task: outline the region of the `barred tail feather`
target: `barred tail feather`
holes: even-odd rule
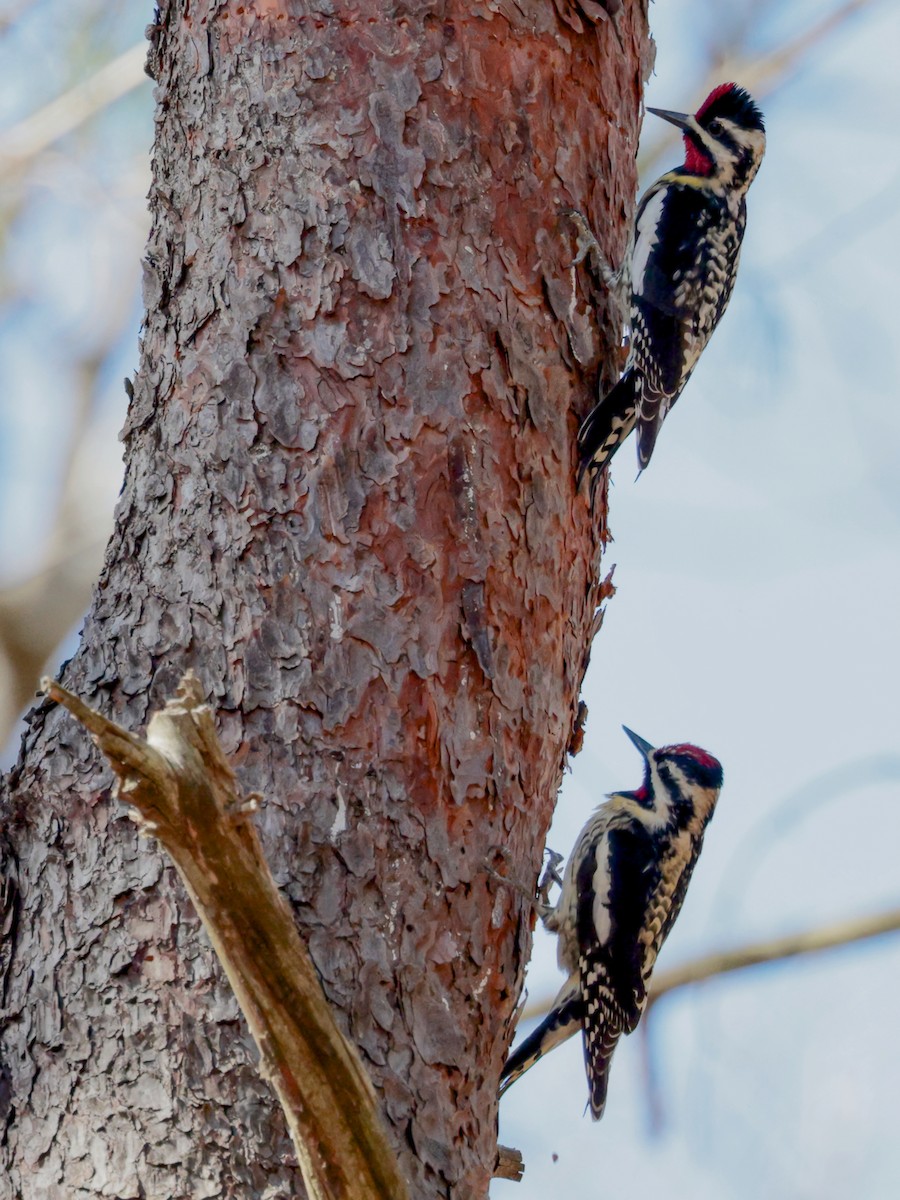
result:
[[[640,474],[649,463],[663,422],[673,402],[669,396],[652,394],[643,398],[637,420],[637,454]]]
[[[620,1037],[620,1032],[604,1025],[594,1026],[588,1022],[584,1029],[584,1046],[585,1064],[589,1090],[589,1102],[592,1119],[596,1121],[602,1117],[605,1107],[607,1095],[609,1070],[613,1053]]]
[[[663,423],[684,389],[693,372],[692,367],[678,383],[675,393],[654,390],[645,384],[637,413],[637,451],[640,474],[648,465]]]
[[[637,382],[633,369],[629,368],[609,394],[594,407],[583,423],[578,434],[578,445],[579,463],[577,481],[578,488],[586,472],[590,472],[592,502],[600,474],[618,448],[634,427],[636,417],[637,395]]]
[[[577,1033],[582,1027],[583,1008],[580,994],[574,994],[565,986],[547,1017],[510,1055],[503,1068],[500,1079],[500,1096],[504,1094],[512,1084],[546,1053]]]

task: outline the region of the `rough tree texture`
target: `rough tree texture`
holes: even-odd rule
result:
[[[495,1153],[495,1090],[531,940],[532,914],[482,869],[494,845],[509,849],[509,872],[532,881],[555,799],[599,602],[599,536],[574,485],[574,433],[595,392],[598,362],[613,376],[615,335],[589,318],[560,206],[589,211],[613,259],[621,255],[635,188],[634,151],[647,44],[642,5],[620,13],[624,54],[611,28],[560,2],[395,4],[377,0],[237,3],[181,0],[162,8],[151,58],[159,95],[143,353],[126,432],[126,481],[103,577],[65,684],[122,723],[137,729],[190,664],[202,679],[243,786],[268,797],[260,827],[275,874],[289,895],[328,995],[371,1071],[415,1197],[485,1197]],[[6,1017],[0,1054],[0,1197],[276,1197],[296,1194],[299,1179],[270,1089],[258,1079],[246,1030],[171,867],[122,815],[94,747],[65,714],[44,704],[33,716],[6,801],[6,938],[0,970]]]

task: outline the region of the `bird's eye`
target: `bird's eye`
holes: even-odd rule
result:
[[[714,135],[717,135],[723,132],[724,128],[722,123],[719,119],[715,119],[708,125],[708,131]]]

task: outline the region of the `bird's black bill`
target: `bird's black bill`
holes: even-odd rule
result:
[[[646,111],[653,114],[678,127],[685,131],[689,131],[693,128],[691,124],[691,114],[687,114],[668,110],[664,110],[648,107]]]
[[[644,758],[646,760],[648,756],[654,749],[653,745],[638,735],[627,727],[623,725],[623,730]]]

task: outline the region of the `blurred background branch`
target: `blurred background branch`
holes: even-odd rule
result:
[[[149,83],[143,69],[147,46],[141,42],[119,56],[67,91],[0,134],[0,181],[15,171],[20,171],[33,159],[61,138],[72,132],[142,83]]]
[[[828,39],[844,31],[847,24],[863,10],[882,2],[882,0],[846,0],[821,16],[810,21],[792,39],[756,52],[751,47],[757,24],[750,19],[742,24],[743,41],[720,46],[714,41],[708,46],[708,64],[701,79],[694,82],[690,95],[672,100],[668,107],[694,112],[713,88],[722,81],[733,80],[746,87],[760,103],[795,76]],[[643,140],[638,161],[641,173],[654,173],[663,155],[670,153],[681,140],[681,135],[669,126],[654,122],[660,131]],[[711,25],[714,39],[716,26]]]
[[[140,35],[151,14],[119,1],[81,0],[74,14],[57,1],[9,5],[0,16],[5,86],[0,85],[0,495],[4,520],[0,521],[0,751],[8,742],[20,712],[29,704],[42,669],[73,647],[73,629],[86,608],[100,569],[122,471],[116,434],[124,419],[125,397],[121,381],[136,366],[141,256],[148,224],[145,199],[152,132],[152,88],[143,70],[147,47]]]
[[[677,967],[656,974],[652,982],[648,1002],[647,1017],[656,1002],[675,991],[732,973],[808,955],[843,948],[900,930],[900,909],[893,909],[876,915],[838,922],[780,937],[770,938],[702,956]],[[539,1019],[549,1011],[554,996],[548,995],[539,1000],[526,1004],[521,1017],[522,1022]]]

